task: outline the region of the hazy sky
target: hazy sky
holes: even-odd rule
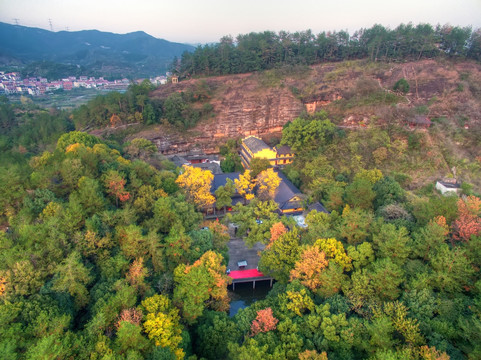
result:
[[[466,26],[471,25],[475,28],[481,28],[481,0],[301,0],[128,0],[0,0],[0,21],[12,24],[17,20],[20,25],[50,29],[49,18],[54,31],[68,30],[72,31],[90,29],[120,33],[142,30],[153,36],[179,42],[194,43],[215,42],[225,35],[233,35],[268,30],[276,31],[283,30],[291,32],[310,29],[315,33],[331,30],[346,30],[351,33],[363,27],[369,27],[376,23],[393,28],[402,23],[414,23],[447,24]]]

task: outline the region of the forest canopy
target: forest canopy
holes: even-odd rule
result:
[[[434,27],[428,23],[415,25],[409,23],[400,25],[393,30],[377,24],[369,28],[357,30],[351,35],[346,30],[323,32],[316,34],[309,30],[292,33],[284,31],[277,32],[268,31],[238,35],[236,38],[224,35],[217,44],[199,45],[194,52],[184,52],[180,60],[173,63],[173,69],[183,76],[207,76],[242,73],[265,70],[288,65],[311,65],[327,62],[358,59],[368,59],[372,61],[401,61],[427,59],[445,56],[451,58],[467,58],[477,60],[481,60],[481,29],[448,25]]]
[[[312,132],[307,148],[286,171],[300,174],[299,183],[311,200],[322,200],[331,213],[311,211],[306,218],[307,228],[300,228],[286,218],[278,216],[267,191],[263,200],[250,196],[250,203],[237,205],[231,219],[240,226],[238,236],[244,236],[247,243],[261,241],[267,246],[260,254],[259,270],[277,281],[267,297],[229,317],[228,277],[226,273],[229,235],[227,224],[217,221],[203,223],[199,210],[211,204],[211,199],[193,197],[212,180],[211,176],[184,169],[182,174],[170,167],[156,168],[135,157],[146,159],[151,155],[129,149],[124,155],[94,136],[79,132],[63,133],[54,149],[30,158],[28,169],[2,168],[2,179],[14,179],[15,187],[5,189],[11,182],[2,183],[2,218],[9,230],[0,232],[0,306],[2,314],[0,348],[5,359],[25,358],[132,359],[368,359],[474,359],[480,356],[481,282],[478,271],[481,264],[481,200],[473,194],[464,198],[408,192],[391,176],[370,165],[340,177],[338,163],[325,157],[345,140],[337,137],[325,113],[316,117],[299,119],[284,129],[282,141],[288,144],[299,140],[295,132]],[[236,185],[232,183],[230,191],[214,194],[219,200],[232,195]],[[134,144],[149,149],[144,140]],[[323,147],[315,147],[322,137]]]

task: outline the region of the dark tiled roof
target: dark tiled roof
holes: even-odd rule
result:
[[[316,202],[310,205],[309,206],[307,210],[308,213],[314,210],[328,214],[329,214],[329,212],[320,202]]]
[[[181,166],[185,164],[189,164],[189,163],[184,157],[177,155],[173,155],[169,160],[174,163],[177,167],[183,167]]]
[[[264,149],[270,149],[270,147],[262,140],[258,138],[251,136],[244,139],[243,142],[245,146],[249,148],[252,153],[255,153]]]
[[[222,174],[222,171],[220,167],[217,163],[200,163],[196,164],[192,164],[191,166],[200,168],[204,170],[208,170],[212,172],[212,174]]]
[[[232,173],[215,174],[211,186],[211,193],[214,194],[217,189],[221,186],[225,186],[227,179],[231,179],[233,182],[235,179],[239,179],[239,177],[240,173],[236,172]]]
[[[445,187],[448,188],[457,189],[461,187],[462,186],[458,183],[457,182],[455,183],[443,181],[439,181],[437,182],[441,184]]]
[[[281,182],[275,193],[274,201],[278,204],[282,209],[286,202],[293,198],[296,195],[300,196],[302,194],[298,188],[289,180],[287,178],[281,171],[276,170],[276,172],[280,178]]]
[[[292,149],[288,146],[287,145],[279,146],[280,145],[276,146],[276,152],[279,154],[291,154],[293,153]]]
[[[185,156],[185,159],[189,161],[196,160],[204,160],[217,161],[219,160],[219,156],[215,155],[197,154],[190,154]]]

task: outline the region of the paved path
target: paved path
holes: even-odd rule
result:
[[[231,237],[231,239],[228,244],[229,252],[229,262],[228,267],[231,271],[240,270],[237,263],[241,261],[247,261],[247,266],[243,269],[256,269],[258,265],[259,259],[258,252],[263,250],[266,246],[258,242],[250,249],[246,246],[242,238]]]

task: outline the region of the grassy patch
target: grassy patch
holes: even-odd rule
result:
[[[381,91],[377,91],[364,96],[355,96],[347,100],[341,101],[342,107],[346,109],[351,109],[355,107],[362,106],[385,105],[391,105],[406,101],[403,97],[389,92]]]
[[[300,80],[306,79],[312,71],[311,67],[300,65],[295,66],[284,66],[277,68],[269,70],[264,71],[259,74],[259,82],[262,87],[276,87],[283,86],[286,78],[290,78]]]

